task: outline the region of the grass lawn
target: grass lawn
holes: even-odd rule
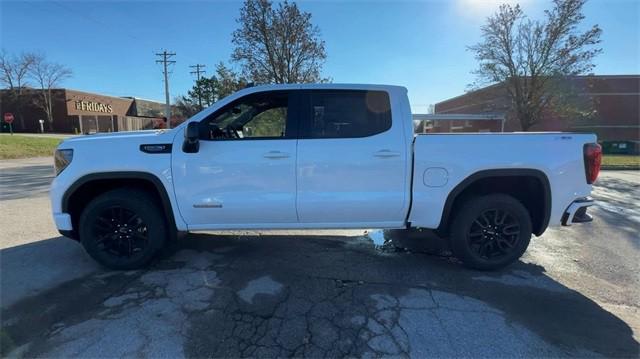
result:
[[[640,155],[603,155],[602,164],[603,168],[608,168],[612,169],[619,168],[633,168],[640,169]]]
[[[34,157],[45,156],[52,156],[54,150],[61,141],[61,139],[51,138],[41,138],[16,135],[2,134],[0,137],[0,159],[10,159]]]

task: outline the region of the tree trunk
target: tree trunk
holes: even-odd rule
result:
[[[52,106],[52,102],[51,91],[49,88],[47,91],[47,98],[48,96],[47,103],[47,115],[49,123],[49,129],[52,133],[53,131],[53,121]]]
[[[20,123],[21,130],[25,131],[24,115],[23,117],[22,110],[22,90],[20,89],[19,88],[16,100],[16,114]]]
[[[520,122],[522,131],[527,132],[529,131],[533,124],[533,122],[530,114],[525,112],[520,115]]]

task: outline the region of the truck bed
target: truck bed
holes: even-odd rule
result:
[[[534,171],[547,179],[552,195],[549,225],[558,225],[566,208],[576,199],[590,195],[591,187],[586,181],[583,157],[583,146],[588,143],[596,142],[596,136],[592,134],[549,132],[529,133],[473,133],[419,134],[414,137],[414,160],[412,190],[412,204],[409,220],[413,226],[438,229],[447,205],[447,198],[466,178],[488,171],[495,173],[513,174],[522,171]]]

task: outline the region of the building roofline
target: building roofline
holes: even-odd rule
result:
[[[65,92],[69,91],[86,95],[100,97],[106,97],[125,101],[138,100],[160,104],[164,105],[164,103],[160,101],[133,96],[119,96],[108,94],[103,94],[74,89],[72,88],[65,88],[57,87],[50,90],[55,91],[65,91]],[[23,87],[23,89],[34,91],[42,91],[42,89],[34,87]],[[0,91],[8,91],[11,89],[5,88],[1,88]]]
[[[164,102],[163,102],[156,100],[139,97],[133,96],[121,96],[121,98],[136,100],[151,102],[158,103],[164,105]]]
[[[476,93],[484,91],[493,88],[498,87],[504,83],[502,82],[498,82],[500,83],[495,83],[484,87],[465,92],[463,94],[440,101],[434,104],[435,107],[439,104],[450,101],[470,95]]]
[[[70,88],[58,88],[57,90],[69,91],[88,95],[102,97],[108,97],[121,100],[130,100],[128,99],[120,96],[116,96],[108,94],[101,94],[82,90],[78,90]]]

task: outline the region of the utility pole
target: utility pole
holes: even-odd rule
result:
[[[198,86],[198,83],[200,79],[200,74],[205,72],[207,71],[203,70],[200,69],[206,67],[206,65],[201,64],[197,64],[196,65],[192,65],[188,66],[191,68],[195,68],[195,71],[191,71],[190,73],[192,74],[196,74],[197,78],[196,86]],[[198,96],[199,108],[202,109],[202,102],[201,95],[199,89],[198,90]]]
[[[156,60],[156,63],[162,63],[163,65],[164,82],[165,88],[165,116],[167,119],[167,128],[170,128],[170,123],[171,113],[169,91],[168,76],[168,72],[167,68],[168,64],[172,64],[176,62],[169,60],[171,57],[177,55],[174,53],[170,53],[165,50],[161,53],[156,53],[156,57],[157,56],[161,57],[161,60]]]

